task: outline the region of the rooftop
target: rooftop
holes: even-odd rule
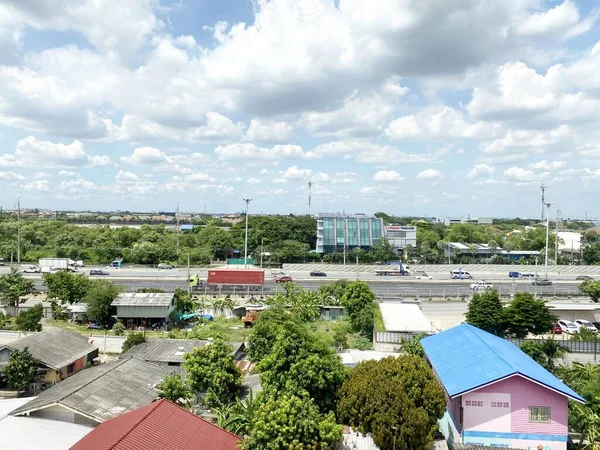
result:
[[[165,399],[160,400],[139,408],[107,421],[101,424],[73,446],[70,450],[126,450],[139,449],[152,450],[192,448],[198,450],[238,450],[239,437],[201,418]]]
[[[371,215],[360,213],[350,214],[340,213],[318,213],[318,217],[321,218],[366,218],[373,219],[377,218],[373,215]]]
[[[116,299],[112,302],[111,306],[170,306],[174,297],[174,293],[123,293],[118,295]]]
[[[431,324],[420,309],[418,305],[413,303],[404,303],[400,301],[386,301],[379,304],[386,331],[405,332],[419,332],[430,333],[434,330]]]
[[[144,361],[157,362],[175,362],[184,363],[184,354],[192,351],[197,347],[202,347],[210,343],[210,341],[202,340],[159,339],[148,339],[148,340],[131,348],[123,354],[123,358],[133,356]],[[244,344],[242,343],[229,344],[233,347],[232,353],[236,354]]]
[[[81,371],[67,379],[42,392],[36,399],[12,411],[10,415],[20,415],[43,409],[55,405],[60,405],[100,423],[104,421],[152,402],[157,398],[156,385],[172,371],[135,358],[126,358],[118,361],[100,365]]]
[[[528,356],[513,344],[506,340],[493,335],[466,323],[464,323],[435,335],[424,338],[421,342],[426,355],[428,359],[450,397],[455,397],[514,375],[519,375],[574,400],[584,402],[583,398]],[[485,364],[480,363],[485,360]]]
[[[58,370],[73,363],[80,358],[93,352],[98,351],[97,347],[89,343],[87,337],[71,331],[63,330],[56,328],[50,328],[38,333],[34,333],[15,341],[10,342],[6,347],[21,350],[27,347],[32,356],[45,365],[53,369]]]

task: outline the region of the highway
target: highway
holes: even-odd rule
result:
[[[471,283],[483,280],[451,280],[446,273],[431,274],[436,278],[431,280],[418,280],[411,277],[380,277],[373,274],[359,273],[358,279],[367,282],[378,297],[400,298],[441,298],[456,299],[470,296],[473,292],[470,288]],[[104,279],[123,286],[129,291],[145,288],[157,288],[172,292],[175,288],[187,289],[187,271],[183,269],[161,270],[155,269],[133,268],[130,269],[111,270],[109,276],[89,277],[93,279]],[[506,297],[516,292],[529,292],[549,296],[580,295],[578,288],[580,281],[576,281],[574,276],[557,276],[552,278],[553,286],[534,286],[530,280],[517,280],[492,275],[484,280]],[[290,273],[296,284],[310,290],[315,290],[322,284],[344,278],[351,280],[357,280],[357,273],[336,273],[326,277],[311,277],[306,273],[296,273]],[[275,283],[268,271],[263,293],[274,294],[283,290],[283,285]],[[25,276],[34,280],[37,290],[45,290],[40,274],[26,274]],[[206,269],[195,269],[190,272],[199,275],[200,279],[206,279]],[[235,292],[229,289],[228,293],[248,293],[247,289],[236,289]],[[197,293],[210,295],[217,292],[205,290]],[[88,275],[90,267],[79,271]],[[0,268],[0,273],[6,273],[8,268]]]

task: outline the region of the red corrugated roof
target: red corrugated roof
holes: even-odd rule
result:
[[[101,424],[73,446],[70,450],[185,450],[189,449],[200,450],[238,450],[239,437],[201,418],[165,399],[155,402],[106,421]]]

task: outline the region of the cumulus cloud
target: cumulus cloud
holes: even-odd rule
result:
[[[55,143],[50,141],[38,141],[33,135],[18,141],[16,147],[13,158],[18,161],[17,166],[42,167],[52,167],[56,168],[67,167],[98,167],[110,165],[110,160],[109,156],[91,155],[87,153],[82,142],[76,140],[70,144]]]
[[[531,170],[524,169],[519,167],[511,167],[503,172],[503,175],[510,180],[517,181],[527,182],[534,181],[536,177],[535,173]]]
[[[417,174],[417,179],[422,180],[433,179],[438,178],[442,178],[443,176],[442,172],[438,170],[434,169],[427,169]]]
[[[373,176],[373,180],[379,182],[394,182],[403,181],[404,177],[400,175],[397,171],[393,170],[383,170],[378,172]]]
[[[494,171],[494,168],[486,164],[476,164],[467,175],[468,177],[473,178],[484,176],[488,176],[493,175]]]
[[[273,120],[252,119],[246,134],[246,139],[250,141],[259,141],[261,142],[266,141],[281,142],[289,140],[293,135],[294,131],[294,127],[286,122],[282,121],[277,122]]]
[[[215,153],[220,160],[238,160],[242,159],[257,160],[265,160],[300,159],[304,157],[304,153],[301,146],[295,145],[276,145],[270,148],[260,147],[254,144],[248,143],[239,143],[229,145],[219,146],[215,148]]]

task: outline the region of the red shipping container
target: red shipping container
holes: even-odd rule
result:
[[[219,269],[217,270],[208,270],[208,276],[207,283],[213,285],[264,285],[264,270],[237,270]]]

